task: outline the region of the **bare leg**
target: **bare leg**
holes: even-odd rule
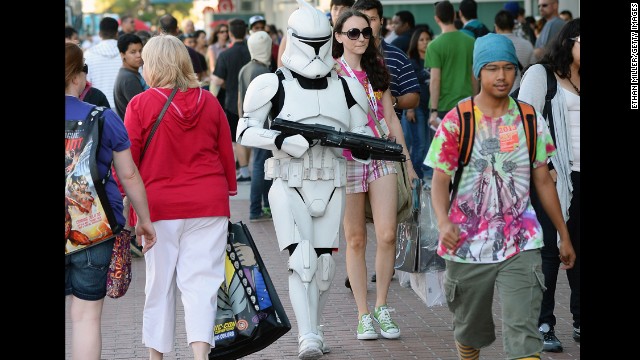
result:
[[[237,159],[240,167],[249,166],[250,148],[244,146],[237,143],[233,144]]]
[[[75,359],[99,360],[101,355],[102,346],[101,333],[101,316],[104,299],[93,301],[83,300],[71,295],[72,347],[72,358]]]
[[[207,360],[209,359],[208,355],[211,350],[211,346],[209,343],[200,341],[195,341],[190,344],[194,355],[194,360]]]
[[[346,241],[346,260],[347,272],[358,310],[358,318],[364,314],[369,313],[366,297],[367,289],[366,277],[367,273],[365,258],[366,244],[366,228],[364,210],[364,204],[365,198],[364,193],[346,195],[346,204],[343,224]]]
[[[377,243],[375,262],[376,276],[376,307],[386,304],[388,292],[394,269],[396,232],[397,227],[396,212],[396,208],[386,205],[397,203],[397,192],[387,190],[396,187],[396,175],[387,175],[372,182],[369,186],[369,197],[372,207]]]
[[[163,358],[163,354],[152,348],[149,348],[150,360],[162,360]]]

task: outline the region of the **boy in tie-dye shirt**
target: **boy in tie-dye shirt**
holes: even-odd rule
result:
[[[521,114],[515,101],[508,95],[514,81],[518,62],[513,44],[507,37],[489,33],[475,41],[473,59],[473,74],[481,83],[481,92],[472,99],[475,128],[473,147],[469,163],[464,168],[455,197],[450,202],[449,185],[458,168],[460,120],[455,108],[446,115],[437,130],[424,163],[434,169],[432,197],[440,233],[438,254],[446,260],[445,292],[449,309],[453,313],[454,335],[459,356],[463,359],[479,359],[480,349],[496,341],[492,309],[493,295],[496,288],[502,303],[503,339],[506,359],[539,359],[543,344],[537,325],[544,287],[540,250],[543,245],[542,230],[530,202],[530,186],[535,186],[545,210],[550,216],[560,235],[560,256],[564,268],[573,267],[575,255],[561,212],[555,186],[546,164],[555,149],[544,119],[538,114],[537,125],[536,157],[531,165]]]

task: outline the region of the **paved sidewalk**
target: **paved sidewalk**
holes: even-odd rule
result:
[[[345,243],[342,237],[339,251],[334,254],[337,265],[336,274],[324,313],[325,337],[332,351],[323,356],[322,360],[363,359],[442,359],[453,360],[457,359],[451,326],[451,315],[446,306],[427,307],[411,288],[402,288],[396,278],[392,281],[388,296],[388,304],[396,310],[391,314],[403,332],[398,340],[381,339],[370,341],[357,340],[355,335],[357,324],[357,309],[351,293],[343,284],[346,275],[345,258]],[[103,342],[102,359],[148,359],[148,350],[141,344],[142,312],[144,304],[144,283],[145,273],[144,258],[133,258],[133,279],[127,294],[119,299],[106,298],[102,321]],[[247,224],[255,241],[292,324],[292,330],[267,348],[244,358],[248,360],[297,359],[296,321],[289,301],[286,252],[279,252],[272,222],[250,223],[248,216],[248,186],[241,184],[240,195],[231,200],[232,222],[242,221]],[[556,295],[556,333],[565,348],[563,354],[543,353],[542,359],[580,359],[580,345],[571,338],[572,322],[569,310],[569,288],[565,273],[561,270]],[[186,340],[184,325],[184,313],[181,302],[178,297],[176,339],[174,351],[165,355],[165,359],[190,360],[192,356]],[[501,332],[500,304],[496,295],[494,302],[494,313],[497,340],[490,346],[481,350],[481,359],[504,359]],[[367,260],[369,277],[373,272],[376,241],[371,223],[368,232]],[[67,301],[65,313],[65,359],[70,359],[70,321]],[[375,302],[375,283],[368,282],[368,301],[372,308]]]

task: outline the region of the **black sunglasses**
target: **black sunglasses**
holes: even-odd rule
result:
[[[88,74],[88,66],[86,63],[83,65],[82,72],[84,72],[86,74]]]
[[[361,30],[357,28],[352,28],[345,32],[341,32],[341,34],[346,34],[348,38],[352,40],[356,40],[359,39],[361,33],[363,35],[364,39],[370,39],[372,35],[372,28],[370,27],[365,27],[365,28]]]

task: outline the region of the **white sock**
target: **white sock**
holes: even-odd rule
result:
[[[239,172],[240,170],[240,176],[243,177],[250,177],[249,170],[248,171],[248,166],[242,166],[244,167],[240,167]]]

